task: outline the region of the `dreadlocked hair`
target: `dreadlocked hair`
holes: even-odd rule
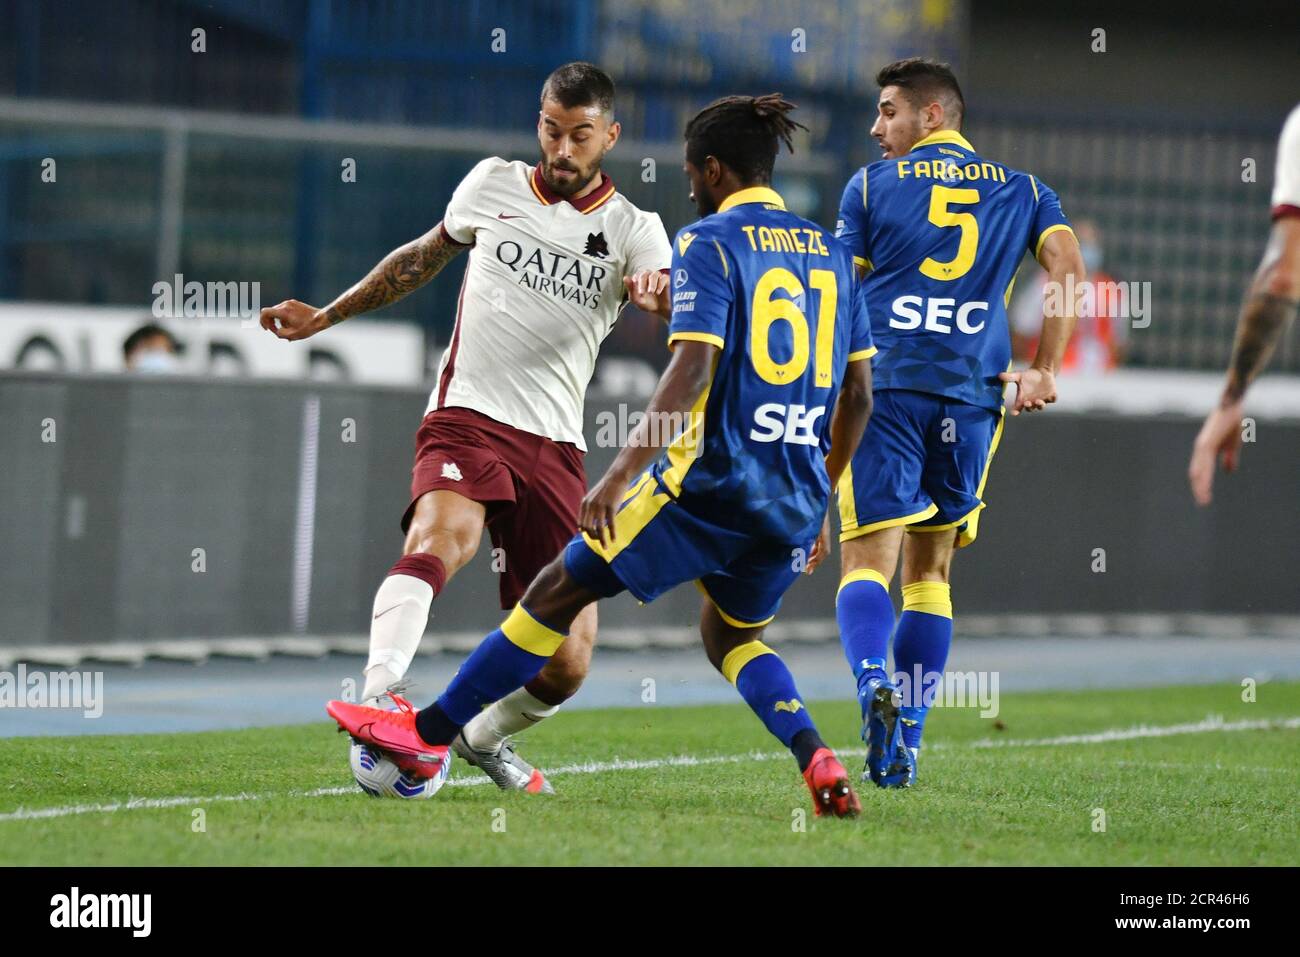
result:
[[[808,129],[788,116],[796,107],[776,92],[760,96],[730,96],[719,99],[705,107],[690,120],[685,129],[687,159],[696,167],[702,167],[706,158],[711,155],[734,172],[745,183],[766,184],[770,182],[775,159],[782,143],[793,154],[793,134],[795,129]]]

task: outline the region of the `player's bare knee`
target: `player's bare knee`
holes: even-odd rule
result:
[[[723,661],[727,655],[737,644],[720,636],[703,635],[703,641],[706,655],[711,665],[721,674]]]
[[[591,656],[591,649],[581,636],[576,636],[571,633],[543,668],[538,677],[551,691],[551,698],[561,700],[569,698],[578,691],[589,671]]]
[[[430,500],[421,499],[413,516],[404,545],[404,554],[420,552],[438,555],[450,575],[469,562],[476,553],[482,538],[483,518],[482,511],[435,508]]]
[[[908,584],[922,581],[943,582],[949,582],[950,567],[948,562],[938,562],[916,563],[905,562],[902,577],[902,584]]]
[[[576,659],[581,659],[584,672],[589,666],[594,646],[596,634],[596,617],[597,605],[593,603],[583,608],[575,618],[569,628],[569,634],[565,644],[572,646],[569,653]]]
[[[577,582],[567,573],[562,554],[553,560],[540,572],[529,586],[521,601],[530,613],[550,626],[568,631],[582,611],[599,598]]]
[[[956,534],[950,537],[939,533],[914,533],[907,536],[903,552],[902,580],[905,585],[924,581],[948,583]]]
[[[700,629],[702,641],[706,655],[712,666],[722,674],[725,657],[737,647],[750,641],[759,640],[764,628],[743,629],[735,627],[726,623],[712,603],[706,600],[701,615]]]
[[[898,564],[899,552],[902,546],[903,531],[901,527],[883,529],[841,543],[841,576],[847,576],[853,572],[868,569],[876,571],[888,582],[892,579]]]
[[[449,576],[455,573],[474,557],[481,541],[486,513],[485,507],[480,503],[445,490],[433,490],[420,497],[414,505],[403,549],[403,554],[424,553],[435,555],[442,560]]]
[[[550,605],[562,590],[564,578],[562,560],[556,559],[546,565],[531,582],[520,601],[532,611]]]
[[[435,527],[418,527],[413,523],[404,545],[403,554],[424,553],[435,555],[442,560],[449,576],[453,574],[469,562],[476,554],[481,536],[481,528],[476,534],[467,529]]]
[[[710,662],[717,671],[725,677],[724,666],[725,660],[729,654],[738,648],[752,642],[760,641],[764,630],[760,628],[748,629],[728,628],[727,633],[717,636],[713,642],[706,642],[706,653]]]

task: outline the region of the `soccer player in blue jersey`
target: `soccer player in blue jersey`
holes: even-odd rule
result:
[[[843,766],[821,740],[786,665],[760,638],[786,591],[807,565],[827,512],[830,492],[862,436],[871,408],[871,327],[855,285],[851,252],[825,230],[789,212],[769,183],[781,142],[792,149],[791,103],[773,95],[725,97],[702,110],[686,127],[686,170],[702,219],[677,233],[672,262],[671,359],[638,429],[579,508],[580,534],[539,574],[507,619],[474,651],[437,702],[421,711],[390,712],[332,701],[327,708],[343,728],[364,742],[433,764],[451,759],[447,746],[480,708],[528,682],[555,652],[582,608],[626,589],[644,603],[689,580],[704,594],[700,627],[707,655],[772,733],[791,750],[813,796],[815,812],[851,817],[861,808]]]
[[[878,354],[873,359],[874,410],[866,434],[838,484],[842,575],[836,604],[842,643],[857,682],[868,752],[866,777],[885,788],[912,784],[926,715],[944,668],[953,632],[949,573],[954,551],[976,539],[988,468],[1002,432],[1005,387],[1018,385],[1011,414],[1039,410],[1056,400],[1055,376],[1074,325],[1074,290],[1086,277],[1078,245],[1055,193],[1037,178],[981,156],[960,133],[965,106],[957,80],[947,65],[912,57],[880,70],[879,115],[871,131],[885,157],[854,174],[843,193],[836,233],[851,249],[861,273]],[[1029,369],[1012,373],[1007,308],[1016,271],[1027,248],[1065,294],[1047,298],[1061,307],[1047,310],[1038,351]],[[901,555],[903,610],[897,621],[888,589]],[[892,635],[895,681],[885,665]]]

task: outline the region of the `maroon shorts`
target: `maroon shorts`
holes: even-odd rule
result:
[[[572,444],[559,442],[512,427],[467,408],[451,407],[428,412],[417,433],[410,502],[402,519],[403,534],[409,527],[417,499],[429,491],[445,488],[484,505],[492,544],[503,550],[504,565],[499,584],[502,609],[512,608],[541,569],[559,554],[577,531],[578,509],[587,487],[582,451]]]

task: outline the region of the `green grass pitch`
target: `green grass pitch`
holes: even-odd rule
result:
[[[796,766],[743,705],[567,711],[521,740],[521,752],[553,773],[558,794],[551,799],[451,783],[428,801],[375,800],[360,793],[309,793],[350,786],[345,740],[325,717],[314,725],[195,734],[0,739],[0,865],[194,864],[807,865],[903,864],[1295,865],[1300,841],[1294,798],[1300,788],[1300,683],[1263,683],[1250,704],[1237,686],[1003,695],[997,723],[968,710],[932,711],[917,787],[899,792],[860,785],[864,814],[853,821],[816,819]],[[810,710],[827,740],[840,749],[860,748],[853,701],[812,703]],[[1069,737],[1145,728],[1141,735],[1102,742]],[[1207,716],[1228,726],[1250,721],[1250,730],[1206,730]],[[586,765],[657,761],[653,766],[593,770]],[[458,762],[451,781],[475,779],[479,773]],[[129,807],[130,799],[154,799],[164,807]],[[844,761],[857,776],[862,760],[855,754]],[[62,816],[32,817],[32,812],[57,808]]]

